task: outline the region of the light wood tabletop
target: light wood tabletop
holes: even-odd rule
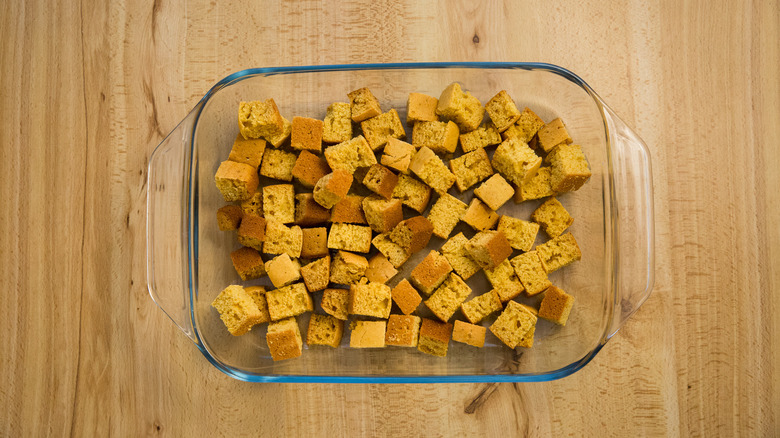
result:
[[[62,2],[33,0],[4,2],[0,10],[0,69],[3,88],[0,103],[0,330],[4,345],[0,363],[0,430],[1,436],[234,436],[602,436],[776,436],[780,431],[780,98],[780,7],[773,1],[707,2],[500,2],[362,1],[237,2],[140,0]],[[537,61],[557,64],[578,73],[647,142],[653,162],[656,243],[655,288],[649,299],[588,366],[567,378],[544,383],[378,385],[242,383],[219,372],[151,301],[146,284],[146,180],[149,155],[215,82],[231,73],[248,67],[415,61]]]

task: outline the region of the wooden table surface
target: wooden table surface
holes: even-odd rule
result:
[[[0,103],[0,330],[4,346],[0,366],[0,436],[276,435],[441,436],[594,436],[606,429],[611,436],[768,436],[780,433],[780,165],[780,9],[777,2],[481,2],[373,1],[218,4],[212,1],[64,1],[4,1],[0,13],[2,99]],[[213,368],[148,297],[145,272],[146,173],[149,154],[216,80],[247,67],[397,61],[541,61],[562,65],[583,77],[649,145],[653,160],[656,232],[656,283],[651,298],[586,368],[560,381],[530,384],[358,385],[239,383]]]

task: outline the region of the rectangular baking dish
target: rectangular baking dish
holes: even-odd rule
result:
[[[157,146],[149,162],[147,204],[147,279],[150,296],[215,367],[238,380],[251,381],[394,383],[544,381],[565,377],[586,365],[647,298],[653,287],[654,247],[652,176],[648,148],[580,77],[559,66],[537,63],[413,63],[260,68],[236,72],[215,84],[176,128]],[[347,349],[349,333],[346,329],[342,348],[308,347],[298,359],[272,362],[267,348],[264,327],[257,327],[242,337],[231,337],[210,304],[219,292],[229,284],[269,284],[266,279],[242,283],[231,265],[229,253],[239,246],[233,235],[217,230],[215,211],[224,204],[213,178],[219,163],[226,159],[238,130],[237,111],[239,101],[274,98],[285,117],[304,116],[322,119],[329,103],[347,100],[346,92],[368,86],[379,100],[384,111],[394,107],[405,120],[407,93],[418,92],[438,96],[449,83],[457,81],[483,103],[504,88],[521,108],[528,106],[546,121],[561,116],[575,142],[582,145],[594,174],[581,190],[559,197],[576,221],[571,228],[581,247],[583,260],[550,275],[552,282],[577,298],[567,325],[561,328],[541,319],[537,325],[534,348],[507,349],[489,331],[484,349],[451,342],[446,359],[425,355],[412,348]],[[539,202],[509,203],[498,212],[527,219]],[[490,289],[482,273],[468,281],[477,295]],[[404,278],[428,250],[415,255],[394,279]],[[304,337],[309,315],[297,317]],[[522,298],[518,301],[538,305],[538,299]],[[438,248],[443,241],[434,237],[430,248]]]

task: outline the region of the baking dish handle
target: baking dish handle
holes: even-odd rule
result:
[[[194,333],[190,309],[190,292],[188,276],[188,204],[190,176],[192,128],[197,115],[194,109],[157,147],[150,158],[147,185],[147,284],[150,296],[157,305],[193,342],[197,342]]]
[[[650,295],[654,282],[654,235],[653,182],[650,155],[646,145],[612,110],[605,106],[605,118],[610,129],[611,155],[615,207],[614,224],[617,235],[615,251],[617,290],[615,297],[613,319],[609,337],[613,336]]]

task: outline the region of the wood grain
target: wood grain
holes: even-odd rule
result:
[[[0,7],[2,98],[0,102],[0,300],[0,330],[5,344],[0,362],[0,436],[274,435],[451,436],[594,436],[605,430],[609,436],[772,436],[780,431],[780,326],[777,315],[780,310],[780,146],[780,10],[776,2],[521,2],[313,1],[264,3],[154,0],[5,2]],[[367,62],[454,61],[543,61],[563,65],[582,76],[650,146],[654,165],[656,221],[656,283],[652,297],[586,368],[563,380],[539,384],[364,385],[244,384],[217,372],[148,298],[145,277],[145,183],[148,155],[217,79],[246,67]]]

